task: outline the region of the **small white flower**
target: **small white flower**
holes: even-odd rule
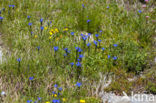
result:
[[[3,90],[1,93],[2,96],[6,94]]]

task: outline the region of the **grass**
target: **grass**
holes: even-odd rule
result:
[[[3,34],[2,37],[5,46],[9,47],[9,54],[4,55],[6,60],[0,65],[0,76],[1,78],[0,83],[2,83],[0,90],[6,92],[6,97],[0,97],[2,102],[7,103],[24,103],[28,100],[36,101],[38,96],[42,98],[39,102],[44,103],[57,99],[63,100],[63,98],[67,99],[63,103],[79,103],[80,99],[84,100],[88,103],[100,103],[100,98],[91,93],[97,87],[92,85],[96,82],[98,83],[100,78],[99,73],[105,74],[109,72],[113,74],[117,71],[121,70],[127,73],[133,73],[137,75],[144,71],[145,69],[149,68],[147,60],[151,58],[154,54],[151,55],[152,42],[151,42],[155,32],[155,26],[153,21],[155,18],[155,8],[151,8],[153,2],[152,0],[147,4],[147,8],[142,8],[140,3],[137,2],[138,7],[134,9],[133,5],[128,5],[135,10],[127,10],[125,2],[124,7],[114,0],[110,2],[101,0],[92,1],[88,0],[65,0],[67,1],[59,0],[7,0],[1,0],[0,8],[1,12],[0,17],[3,17],[0,23],[0,32]],[[55,83],[64,90],[60,91],[54,87]],[[123,89],[127,92],[124,87],[114,89],[120,93]],[[120,86],[120,83],[111,83],[112,88],[117,85]],[[77,81],[83,84],[80,87],[76,86]],[[148,90],[154,89],[152,84],[150,84]],[[57,96],[53,96],[52,90],[56,92]],[[86,36],[89,32],[92,36]],[[86,44],[91,43],[89,47]],[[81,48],[76,50],[75,47]],[[71,63],[75,63],[72,67]],[[33,76],[33,80],[29,79]],[[68,47],[68,50],[63,50]],[[145,17],[149,15],[149,18]],[[125,80],[124,83],[128,83]],[[58,96],[58,93],[62,94]]]

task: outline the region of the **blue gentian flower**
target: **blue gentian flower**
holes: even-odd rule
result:
[[[69,64],[73,67],[74,63],[73,61],[72,63]]]
[[[58,96],[62,94],[58,92]]]
[[[82,5],[83,9],[85,7],[83,3]]]
[[[53,98],[52,103],[60,103],[60,100],[54,99]]]
[[[80,60],[81,59],[77,59],[78,63]]]
[[[100,30],[100,33],[102,33],[102,30]]]
[[[107,6],[107,9],[109,9],[109,6]]]
[[[33,77],[29,77],[29,80],[33,80],[35,78]]]
[[[140,13],[142,13],[142,11],[140,10],[137,11]]]
[[[19,58],[16,60],[19,62],[22,60]]]
[[[104,51],[106,49],[104,48],[100,48]]]
[[[71,35],[74,35],[74,32],[71,32]]]
[[[83,37],[85,35],[81,33],[80,35]]]
[[[99,37],[99,34],[95,34],[96,37]]]
[[[31,36],[33,33],[34,32],[31,32]]]
[[[56,92],[54,91],[52,91],[52,94],[56,94]]]
[[[97,43],[94,39],[94,43],[97,47]]]
[[[78,87],[80,87],[82,84],[83,83],[77,82],[76,85]]]
[[[88,33],[88,36],[91,36],[91,33]]]
[[[27,103],[31,103],[33,101],[31,100],[27,100]]]
[[[57,103],[60,103],[60,100],[57,100]]]
[[[78,52],[82,52],[82,49],[80,48],[79,47]]]
[[[101,41],[102,40],[98,40],[99,44]]]
[[[108,59],[112,56],[108,55]]]
[[[115,47],[116,47],[119,45],[117,44],[112,45]]]
[[[70,50],[68,50],[67,52],[69,55],[70,51]]]
[[[44,27],[41,26],[40,28],[43,32]]]
[[[64,49],[67,53],[68,49],[68,48],[64,48]]]
[[[16,7],[14,6],[16,5],[12,5],[12,8]]]
[[[64,48],[64,49],[67,55],[68,54],[70,53],[70,50],[67,49],[69,48]]]
[[[57,89],[61,91],[62,91],[62,90],[61,86],[60,88]]]
[[[34,103],[37,103],[37,101],[34,101]]]
[[[40,50],[40,46],[37,46],[38,52]]]
[[[56,84],[53,86],[56,88],[59,86]]]
[[[81,63],[79,62],[77,62],[76,65],[77,67],[81,67]]]
[[[5,8],[4,8],[1,10],[5,11]]]
[[[83,36],[82,38],[84,41],[87,40],[87,36]]]
[[[0,20],[2,21],[3,19],[4,18],[0,16]]]
[[[79,58],[82,58],[85,57],[81,54],[79,54]]]
[[[117,57],[115,56],[114,55],[113,60],[117,60]]]
[[[59,48],[56,46],[54,46],[54,50],[55,52],[58,51]]]
[[[27,17],[29,20],[31,16],[27,16]]]
[[[88,23],[92,20],[90,20],[88,18],[87,23]]]
[[[32,23],[28,23],[29,26],[32,26]]]
[[[65,53],[64,56],[65,57],[68,55]]]
[[[89,47],[91,44],[92,43],[88,43],[87,46]]]
[[[58,100],[54,99],[53,98],[52,103],[57,103],[57,101]]]
[[[9,5],[9,8],[12,8],[10,7],[14,8],[16,6],[14,5]]]
[[[79,49],[79,47],[75,47],[76,51],[80,50]]]
[[[78,52],[82,52],[82,49],[78,47],[75,47],[76,51]]]
[[[41,24],[43,22],[43,18],[41,18],[40,20]]]
[[[10,8],[12,7],[14,10],[15,5],[9,5],[9,9]]]
[[[39,102],[41,99],[39,96],[38,98]]]
[[[57,103],[57,101],[58,100],[54,99],[53,98],[52,103]]]

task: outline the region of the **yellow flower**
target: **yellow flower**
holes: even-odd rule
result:
[[[44,27],[45,30],[47,30],[47,27]]]
[[[54,33],[50,32],[48,33],[51,35]]]
[[[68,31],[68,28],[64,28],[63,31]]]
[[[37,38],[39,36],[35,35],[34,38]]]
[[[54,94],[54,97],[57,97],[57,94]]]
[[[51,96],[56,97],[57,97],[57,94],[55,94]]]
[[[67,99],[63,98],[63,102],[67,101],[65,100]]]
[[[49,39],[52,39],[51,35],[50,37],[49,35]]]
[[[53,31],[54,35],[56,32],[57,31]]]
[[[57,28],[55,28],[55,31],[56,33],[59,32]]]
[[[52,30],[51,28],[51,32],[54,32],[53,28]]]
[[[46,103],[50,103],[48,100]]]
[[[83,101],[81,98],[80,103],[86,103],[84,99]]]

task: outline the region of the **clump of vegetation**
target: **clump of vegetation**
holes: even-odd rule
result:
[[[141,47],[136,43],[129,40],[124,42],[123,42],[121,46],[122,50],[120,51],[123,58],[122,59],[124,63],[123,65],[125,69],[126,68],[129,73],[130,71],[133,72],[140,73],[138,72],[145,71],[143,70],[148,67],[146,67],[147,63],[147,60],[146,62],[147,57],[147,53],[145,49],[141,49],[143,48]]]
[[[154,94],[156,94],[156,84],[151,82],[148,82],[147,87],[146,87],[148,92]]]
[[[112,83],[106,88],[105,87],[105,91],[110,92],[110,91],[118,95],[123,95],[123,91],[127,93],[128,94],[130,94],[132,90],[132,82],[129,82],[128,80],[128,76],[124,70],[116,70],[115,75],[116,73],[116,77],[114,78],[112,79],[114,79]]]
[[[154,71],[152,71],[146,74],[147,83],[146,87],[145,87],[148,93],[156,94],[156,74],[155,70],[153,68]]]

